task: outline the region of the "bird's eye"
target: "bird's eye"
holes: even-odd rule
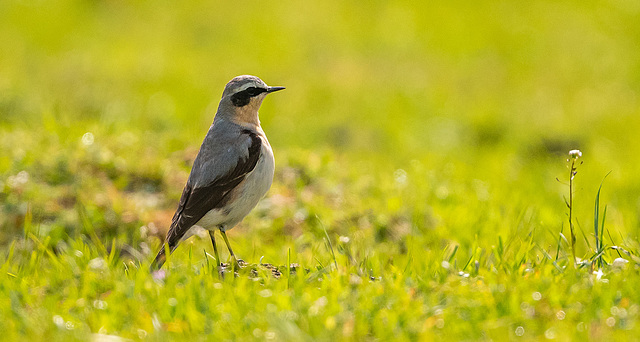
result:
[[[245,105],[249,103],[251,98],[256,96],[262,93],[268,91],[263,88],[253,87],[249,87],[245,89],[232,95],[232,102],[236,107],[240,107]]]
[[[257,95],[261,93],[260,89],[259,89],[255,87],[250,87],[246,89],[247,94],[252,97]]]

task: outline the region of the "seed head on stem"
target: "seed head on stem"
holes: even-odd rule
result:
[[[575,235],[572,215],[573,209],[573,182],[574,178],[577,173],[577,167],[582,163],[577,163],[578,159],[582,156],[582,152],[578,149],[569,151],[569,158],[566,162],[570,163],[569,169],[570,167],[569,191],[570,189],[568,206],[569,212],[569,222],[571,237],[571,247],[574,267],[576,266],[576,262],[575,245],[576,239]]]

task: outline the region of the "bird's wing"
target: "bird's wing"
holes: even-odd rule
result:
[[[256,133],[244,129],[241,133],[241,139],[237,139],[243,150],[246,146],[246,153],[238,156],[235,163],[229,162],[223,167],[219,165],[218,172],[214,179],[203,186],[195,186],[190,177],[183,191],[178,208],[173,217],[171,226],[167,234],[166,242],[172,251],[184,234],[208,212],[213,209],[223,207],[228,199],[228,195],[255,167],[261,154],[261,139]]]

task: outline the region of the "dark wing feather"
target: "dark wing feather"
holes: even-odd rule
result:
[[[244,180],[245,176],[254,169],[260,156],[261,146],[261,140],[255,133],[244,129],[241,133],[249,135],[251,139],[251,144],[248,149],[248,157],[243,159],[239,159],[234,169],[203,187],[194,187],[188,182],[183,191],[178,208],[173,217],[171,226],[167,234],[166,241],[169,247],[170,251],[173,251],[184,234],[208,212],[213,209],[222,207],[227,203],[229,193]],[[159,268],[165,260],[164,247],[158,254],[154,263]]]

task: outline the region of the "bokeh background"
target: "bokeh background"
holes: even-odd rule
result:
[[[212,120],[225,83],[238,74],[254,74],[269,84],[287,86],[287,90],[265,100],[260,117],[277,156],[276,181],[266,200],[231,235],[237,253],[255,263],[262,254],[275,263],[286,261],[286,250],[291,247],[302,262],[313,263],[326,229],[332,237],[345,236],[360,243],[362,255],[423,248],[437,250],[458,244],[462,256],[475,243],[489,245],[535,231],[534,238],[542,247],[557,243],[559,229],[566,229],[567,151],[580,148],[584,162],[577,175],[576,216],[588,236],[595,193],[604,175],[611,171],[603,187],[602,202],[608,205],[607,225],[619,243],[636,246],[640,205],[640,162],[636,155],[640,146],[640,2],[629,0],[575,1],[400,1],[342,2],[70,1],[0,1],[0,245],[5,246],[27,232],[50,237],[52,244],[63,249],[67,240],[82,237],[116,242],[146,257],[161,242],[202,139]],[[209,249],[207,240],[189,242]]]

